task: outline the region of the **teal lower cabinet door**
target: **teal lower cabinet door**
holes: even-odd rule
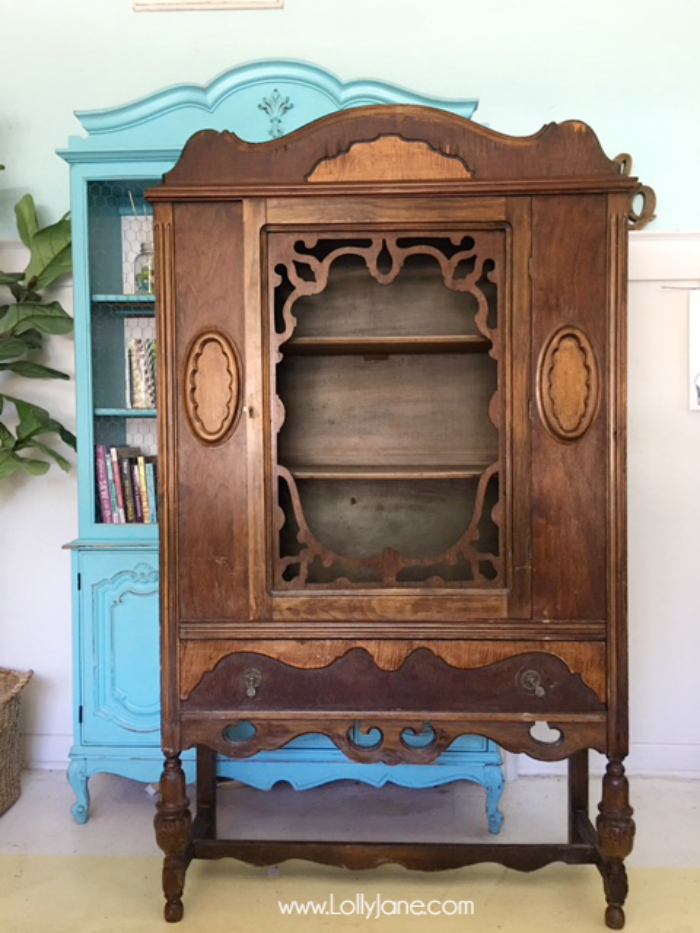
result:
[[[86,823],[89,813],[88,779],[95,773],[108,772],[146,783],[159,781],[163,760],[160,744],[159,581],[157,550],[151,547],[117,549],[79,546],[73,550],[75,703],[74,735],[68,777],[77,799],[71,810],[77,823]],[[491,741],[477,736],[461,736],[431,765],[362,764],[349,760],[327,737],[308,735],[296,739],[282,749],[241,760],[219,759],[219,775],[263,790],[282,780],[301,791],[339,780],[355,780],[378,788],[388,783],[421,789],[457,781],[473,781],[486,788],[486,810],[489,832],[498,833],[504,820],[498,805],[504,787],[500,751]],[[194,751],[183,759],[188,781],[195,779]],[[365,735],[358,726],[354,738],[358,744],[374,742],[371,734]],[[430,728],[411,739],[417,745],[431,741]]]
[[[74,581],[74,743],[70,753],[69,779],[77,798],[72,810],[77,823],[86,822],[89,810],[88,778],[96,772],[108,772],[147,782],[158,780],[162,761],[160,745],[159,605],[158,554],[154,548],[114,549],[80,548],[73,551]]]

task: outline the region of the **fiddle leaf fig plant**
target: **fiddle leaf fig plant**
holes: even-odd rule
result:
[[[38,359],[44,346],[44,338],[51,335],[65,335],[73,330],[73,320],[57,301],[46,301],[43,292],[71,269],[71,236],[69,214],[50,226],[40,227],[33,198],[27,193],[15,207],[17,226],[21,241],[30,251],[29,261],[23,272],[0,273],[0,284],[14,301],[0,305],[0,481],[20,471],[33,475],[46,474],[52,461],[67,472],[71,464],[54,446],[62,443],[75,450],[76,437],[40,406],[15,394],[18,379],[69,379],[67,374],[47,366]],[[7,383],[12,383],[13,394],[7,392]]]

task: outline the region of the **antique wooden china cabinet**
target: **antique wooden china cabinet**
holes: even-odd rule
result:
[[[592,130],[578,121],[548,126],[530,138],[509,138],[448,113],[413,106],[388,106],[336,113],[272,143],[246,144],[232,134],[206,131],[194,135],[161,187],[153,189],[158,277],[164,770],[155,829],[164,857],[165,919],[180,920],[186,867],[191,859],[232,856],[261,866],[296,857],[356,868],[391,862],[432,871],[491,859],[526,871],[553,861],[597,864],[604,879],[608,926],[621,928],[627,886],[623,860],[631,849],[634,827],[622,761],[627,753],[624,410],[627,228],[649,219],[653,197],[629,172],[630,157],[606,158]],[[542,760],[569,759],[569,841],[564,844],[420,844],[245,841],[216,838],[215,753],[244,758],[307,733],[325,733],[350,757],[361,762],[430,762],[465,732],[481,735]],[[609,758],[596,827],[588,817],[587,782],[590,747]],[[197,747],[197,809],[191,819],[180,754]],[[532,734],[539,721],[555,730],[553,742]],[[639,192],[645,197],[641,217],[632,206]]]

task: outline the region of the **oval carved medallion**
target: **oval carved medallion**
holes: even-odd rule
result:
[[[195,435],[204,443],[213,444],[220,442],[234,427],[239,414],[241,391],[240,367],[236,350],[229,339],[220,333],[214,331],[200,335],[191,347],[185,363],[184,383],[185,391],[185,408],[190,425]]]
[[[538,377],[538,401],[541,418],[549,433],[559,441],[565,442],[579,439],[587,432],[597,412],[600,395],[600,382],[598,365],[591,342],[583,331],[575,327],[567,325],[555,331],[547,341],[540,357]]]

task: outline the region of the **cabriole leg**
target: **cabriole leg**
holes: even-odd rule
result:
[[[621,759],[610,759],[603,782],[603,791],[597,823],[600,850],[604,858],[601,868],[608,905],[605,919],[608,927],[618,930],[624,928],[625,918],[623,907],[628,891],[627,875],[623,861],[632,851],[635,826],[632,816],[633,811],[629,804],[629,794],[628,783]]]
[[[486,791],[486,811],[489,831],[492,835],[500,833],[504,818],[503,814],[499,808],[499,804],[504,788],[504,782],[501,767],[487,767],[485,770],[485,779],[484,784]]]
[[[164,911],[165,921],[176,922],[182,919],[183,913],[182,895],[184,890],[185,874],[189,859],[188,853],[191,819],[184,775],[179,755],[175,753],[167,753],[160,785],[160,797],[154,822],[157,843],[165,854],[163,869],[163,889],[166,901]]]
[[[87,822],[89,814],[90,800],[88,788],[88,778],[86,766],[86,762],[84,758],[73,758],[68,769],[68,780],[76,796],[76,801],[71,807],[71,812],[77,824],[83,824]]]

